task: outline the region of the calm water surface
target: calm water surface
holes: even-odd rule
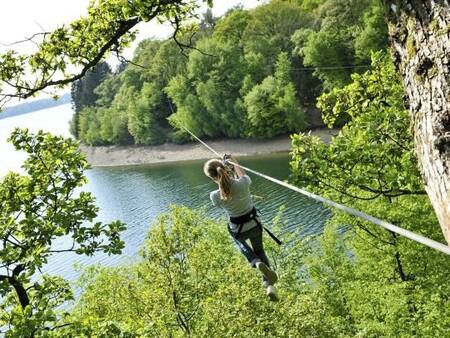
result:
[[[145,240],[152,222],[158,214],[168,211],[171,204],[182,204],[192,208],[203,208],[210,217],[224,218],[223,212],[212,206],[209,200],[209,192],[216,188],[215,184],[203,175],[202,168],[204,161],[191,161],[187,162],[142,166],[101,168],[95,168],[87,172],[88,182],[86,189],[94,194],[100,209],[99,221],[108,222],[119,219],[127,224],[127,230],[123,232],[122,238],[125,242],[125,248],[121,256],[109,256],[102,254],[97,254],[92,257],[85,257],[67,253],[54,255],[45,269],[49,273],[61,275],[70,280],[75,279],[78,275],[73,266],[75,262],[84,265],[98,263],[109,265],[124,264],[137,259],[139,250]],[[298,231],[299,236],[318,233],[329,215],[329,211],[316,202],[261,178],[251,175],[253,180],[252,189],[257,207],[261,210],[263,221],[270,226],[272,219],[282,206],[286,207],[282,214],[285,231]],[[69,104],[20,116],[0,120],[0,176],[8,170],[17,170],[23,158],[5,143],[6,137],[15,126],[27,127],[32,130],[43,129],[51,132],[68,136],[68,123],[72,113]],[[289,154],[275,154],[266,156],[250,157],[240,159],[244,165],[280,179],[287,179],[289,174]],[[58,247],[63,248],[64,244],[59,240]]]

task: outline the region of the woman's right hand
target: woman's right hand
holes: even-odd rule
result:
[[[238,163],[236,159],[233,155],[229,154],[225,154],[223,157],[224,161],[227,161],[228,160],[235,163]]]
[[[240,167],[240,166],[237,160],[234,156],[230,155],[230,159],[232,163],[233,161],[235,171],[239,178],[240,177],[246,175],[246,173],[244,169]]]
[[[230,160],[236,163],[237,163],[237,162],[236,158],[232,155],[230,153],[229,158]]]

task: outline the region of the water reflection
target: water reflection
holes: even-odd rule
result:
[[[86,257],[68,253],[60,253],[53,256],[45,268],[46,272],[60,275],[70,280],[74,279],[79,275],[72,266],[77,262],[86,265],[97,263],[113,265],[135,260],[138,256],[138,252],[146,238],[150,225],[158,214],[168,211],[171,204],[182,204],[192,208],[204,208],[208,216],[224,218],[224,213],[210,204],[208,192],[217,188],[215,184],[203,174],[202,168],[204,161],[189,161],[177,163],[130,167],[96,168],[87,172],[89,182],[86,187],[97,199],[96,203],[100,209],[99,221],[108,222],[118,219],[127,223],[127,230],[121,235],[126,245],[122,255],[118,256],[110,256],[103,254],[97,254],[92,257]],[[286,231],[298,231],[299,236],[321,232],[324,220],[329,216],[329,211],[317,203],[299,194],[250,174],[253,180],[252,192],[256,197],[256,205],[261,212],[264,223],[270,227],[270,223],[282,205],[286,206],[283,213],[284,227]],[[23,157],[12,149],[5,141],[15,126],[27,127],[34,131],[41,129],[68,137],[68,122],[73,114],[69,104],[16,117],[0,120],[0,176],[8,170],[17,170]],[[288,154],[276,154],[266,156],[251,157],[240,159],[244,165],[282,180],[289,176]],[[71,243],[61,238],[55,245],[59,248],[70,247]]]

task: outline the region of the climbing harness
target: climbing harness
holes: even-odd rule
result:
[[[254,207],[249,213],[236,217],[230,217],[229,220],[230,222],[239,226],[237,233],[234,234],[230,231],[235,238],[240,235],[243,225],[248,222],[252,220],[256,222],[257,226],[262,230],[266,231],[271,238],[279,245],[283,244],[269,229],[262,225],[258,217],[258,210]],[[225,168],[225,170],[229,176],[234,178],[238,178],[235,169],[234,165],[230,161],[232,155],[226,154],[223,157],[222,162]]]
[[[268,180],[294,191],[302,194],[312,199],[323,203],[365,220],[373,223],[393,232],[417,242],[446,254],[450,256],[450,247],[441,243],[421,235],[382,220],[358,210],[338,203],[331,200],[304,190],[286,182],[277,179],[228,160],[227,160],[230,164],[238,166],[249,172]],[[223,158],[220,154],[208,145],[185,127],[181,126],[182,128],[209,150],[220,158]]]
[[[238,231],[234,234],[230,231],[232,233],[233,237],[237,238],[240,234],[242,230],[243,225],[248,222],[252,220],[256,222],[257,226],[262,230],[264,229],[273,240],[279,245],[283,244],[282,243],[270,230],[263,226],[258,217],[258,212],[257,210],[254,206],[251,211],[246,214],[236,217],[230,217],[229,220],[232,223],[238,225]]]

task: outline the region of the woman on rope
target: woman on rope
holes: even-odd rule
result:
[[[264,250],[262,237],[263,229],[252,200],[249,187],[251,183],[251,179],[239,165],[233,166],[236,177],[230,171],[222,160],[216,159],[211,159],[204,164],[204,174],[209,177],[218,184],[219,189],[215,190],[210,193],[210,198],[214,206],[223,208],[227,213],[229,218],[228,229],[241,251],[251,265],[259,270],[262,274],[263,283],[267,290],[267,295],[271,301],[278,301],[277,291],[274,284],[278,279],[277,274],[270,267],[268,259]],[[236,159],[231,156],[227,157],[237,164]]]

